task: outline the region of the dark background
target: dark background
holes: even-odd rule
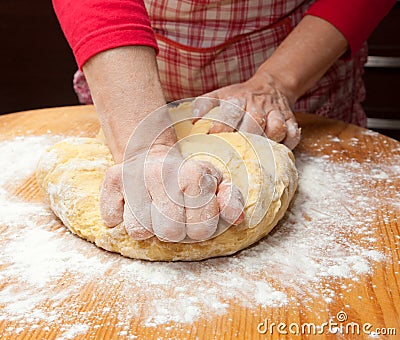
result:
[[[72,87],[72,78],[77,67],[71,50],[64,37],[52,7],[51,0],[0,0],[0,84],[0,113],[4,113],[39,108],[79,104]]]
[[[78,104],[72,85],[72,78],[77,67],[72,53],[64,37],[52,8],[51,0],[0,0],[0,114],[30,109]],[[369,127],[400,140],[400,1],[396,5],[390,13],[383,21],[368,40],[370,55],[378,58],[371,58],[366,67],[365,79],[367,90],[367,98],[363,105],[369,118]]]

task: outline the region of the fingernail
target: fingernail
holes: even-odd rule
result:
[[[238,225],[244,221],[245,217],[245,214],[243,210],[240,215],[238,217],[233,223],[233,225]]]

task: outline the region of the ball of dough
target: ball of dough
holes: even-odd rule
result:
[[[179,145],[184,157],[210,161],[238,186],[245,199],[245,221],[238,226],[233,226],[214,238],[196,243],[180,243],[164,242],[155,237],[137,242],[128,236],[122,224],[110,229],[102,221],[99,208],[100,188],[107,168],[113,165],[112,155],[102,139],[88,138],[69,138],[49,148],[40,160],[37,170],[37,181],[54,212],[70,231],[106,250],[119,253],[126,257],[156,261],[187,261],[207,259],[213,257],[233,254],[253,244],[268,234],[285,213],[297,187],[297,173],[292,152],[284,146],[260,136],[235,132],[210,135],[204,134],[192,135],[185,130],[185,124],[179,124],[177,134],[181,141]],[[178,113],[189,109],[188,104],[178,108]]]

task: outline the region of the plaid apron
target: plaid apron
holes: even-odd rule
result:
[[[160,77],[165,96],[168,101],[197,96],[228,85],[245,81],[251,77],[262,63],[268,58],[301,19],[312,1],[308,0],[200,0],[144,0],[159,47],[157,59]],[[360,103],[366,97],[362,80],[363,66],[366,60],[367,50],[364,46],[352,60],[339,60],[312,89],[302,96],[296,104],[295,110],[310,112],[364,126],[366,125],[366,118]],[[75,77],[75,88],[82,102],[90,102],[89,90],[82,74],[78,73]]]

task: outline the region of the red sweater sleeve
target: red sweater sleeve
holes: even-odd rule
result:
[[[350,47],[350,55],[354,55],[360,48],[378,24],[390,10],[396,2],[396,0],[318,0],[311,5],[306,14],[319,17],[329,22],[333,25],[344,35],[348,42]]]
[[[79,68],[81,68],[87,60],[96,54],[105,50],[121,46],[134,45],[144,45],[154,47],[157,51],[157,45],[146,9],[142,0],[112,0],[107,1],[101,0],[53,0],[53,4],[55,11],[65,35],[74,53]]]

